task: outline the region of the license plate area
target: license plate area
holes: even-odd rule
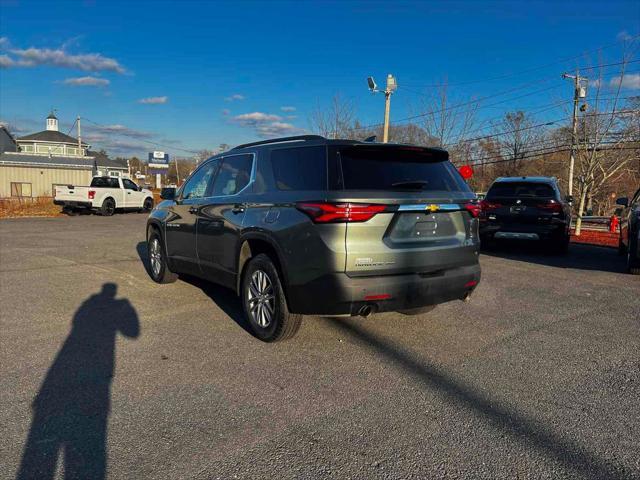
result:
[[[517,206],[513,206],[510,208],[510,212],[516,214],[518,214],[523,212],[526,210],[526,206],[519,205]]]

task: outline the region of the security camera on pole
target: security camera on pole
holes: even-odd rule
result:
[[[386,87],[384,91],[385,97],[385,111],[383,133],[383,143],[387,143],[388,141],[389,120],[390,116],[390,99],[391,95],[397,88],[397,83],[395,78],[392,74],[388,74],[387,79]],[[372,93],[377,93],[381,91],[378,89],[373,77],[368,77],[368,82],[369,88]]]

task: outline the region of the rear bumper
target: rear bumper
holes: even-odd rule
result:
[[[367,277],[350,277],[344,273],[328,274],[304,285],[288,286],[288,301],[290,310],[294,313],[310,315],[356,315],[363,306],[370,305],[373,312],[397,311],[418,308],[464,298],[473,291],[480,279],[480,267],[477,263],[473,265],[459,267],[439,272],[435,275],[409,274]]]
[[[91,202],[73,201],[59,200],[55,200],[55,198],[53,204],[58,205],[65,207],[80,208],[91,208],[93,207]]]
[[[509,224],[482,222],[479,229],[480,236],[485,238],[508,239],[537,240],[550,240],[559,239],[568,234],[568,231],[566,222],[560,222],[543,225],[529,224]]]

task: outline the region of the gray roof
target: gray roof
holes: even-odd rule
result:
[[[521,176],[519,177],[499,177],[495,179],[495,182],[518,182],[525,181],[545,183],[552,183],[556,181],[555,177],[531,176]]]
[[[18,138],[19,141],[41,141],[55,143],[64,143],[78,145],[78,139],[70,136],[58,131],[48,130],[35,133],[24,136]],[[85,142],[81,142],[83,146],[89,146]]]
[[[126,161],[114,160],[106,158],[82,157],[49,156],[45,155],[35,155],[19,153],[5,152],[0,154],[0,164],[25,164],[34,165],[66,167],[70,168],[89,169],[93,168],[95,161],[99,167],[105,167],[126,170],[127,168]]]

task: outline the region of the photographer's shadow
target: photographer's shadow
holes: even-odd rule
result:
[[[19,479],[50,479],[55,475],[58,458],[63,453],[64,478],[103,479],[106,473],[106,445],[107,423],[110,407],[110,388],[114,372],[116,335],[120,333],[128,338],[138,338],[140,330],[137,313],[127,299],[116,299],[117,286],[112,283],[105,283],[100,293],[91,296],[79,307],[73,318],[71,331],[50,368],[33,403],[33,418],[17,477]]]

